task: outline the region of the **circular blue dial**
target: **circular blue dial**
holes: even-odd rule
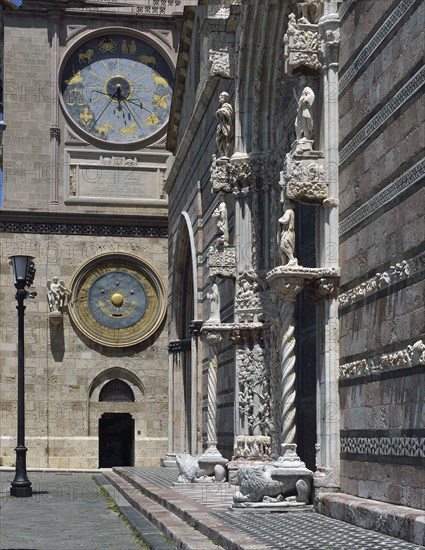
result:
[[[170,110],[173,84],[173,74],[164,57],[149,44],[131,35],[114,33],[93,38],[81,45],[70,55],[62,69],[61,84],[61,93],[64,106],[72,120],[80,130],[101,141],[122,144],[143,140],[159,131],[168,120]]]
[[[88,306],[91,313],[96,320],[103,326],[113,329],[122,329],[130,327],[139,322],[145,314],[147,307],[147,298],[145,289],[138,279],[125,271],[117,271],[104,274],[96,279],[91,286],[88,297]]]

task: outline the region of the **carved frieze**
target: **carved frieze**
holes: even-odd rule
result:
[[[268,272],[266,279],[274,292],[280,297],[284,299],[293,300],[298,293],[302,291],[305,281],[319,280],[323,278],[326,279],[334,279],[339,277],[339,269],[335,268],[308,268],[300,266],[292,266],[286,265],[284,266],[279,266]]]
[[[238,435],[236,439],[236,444],[234,450],[234,455],[235,459],[240,458],[257,458],[262,456],[266,457],[271,455],[271,437],[262,435]]]
[[[207,255],[207,267],[209,270],[209,275],[211,278],[215,276],[226,278],[234,278],[236,275],[236,254],[234,246],[226,246],[219,244],[215,247],[210,245]]]
[[[425,344],[423,340],[419,340],[412,345],[409,345],[404,349],[394,352],[380,355],[372,358],[359,360],[344,364],[339,367],[340,377],[344,379],[349,378],[353,378],[392,370],[418,366],[419,365],[425,365]]]
[[[399,281],[406,279],[410,274],[411,270],[408,261],[404,260],[403,261],[395,264],[382,273],[378,272],[372,278],[349,290],[339,296],[339,308],[344,307],[364,298],[370,295]]]

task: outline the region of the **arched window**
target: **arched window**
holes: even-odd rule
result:
[[[104,385],[100,392],[99,397],[99,401],[111,401],[115,402],[120,401],[129,401],[134,402],[135,400],[134,394],[130,386],[125,382],[119,379],[113,379]]]

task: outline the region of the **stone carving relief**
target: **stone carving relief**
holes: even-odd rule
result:
[[[235,299],[235,309],[240,322],[245,323],[260,322],[262,319],[262,308],[259,290],[259,285],[255,274],[248,273],[244,273],[238,281],[238,290]]]
[[[228,104],[229,96],[228,92],[222,92],[219,97],[220,106],[216,113],[216,117],[218,121],[216,132],[216,144],[222,158],[230,158],[231,150],[233,144],[234,124],[234,111],[232,105]]]
[[[255,435],[257,436],[249,435],[238,435],[236,439],[236,444],[234,450],[234,454],[235,458],[266,457],[270,456],[271,452],[271,436]]]
[[[425,365],[425,344],[423,340],[419,340],[412,345],[408,345],[405,349],[368,359],[364,359],[348,363],[340,366],[339,369],[341,378],[351,378],[398,369],[410,367],[414,367],[420,365]]]
[[[75,165],[70,165],[69,170],[69,194],[72,196],[76,196],[77,192],[77,183],[78,177],[77,166]]]
[[[310,154],[304,158],[295,154],[287,153],[282,174],[284,182],[286,185],[286,194],[289,199],[311,204],[319,204],[326,200],[328,196],[328,186],[325,179],[325,171],[322,159],[313,157],[322,156],[319,151],[319,155],[314,155]]]
[[[364,298],[367,296],[372,294],[379,290],[397,282],[407,278],[410,274],[410,269],[408,261],[404,260],[403,261],[395,264],[382,273],[378,273],[370,279],[351,289],[339,296],[339,307],[344,307]]]
[[[255,344],[251,350],[247,347],[237,349],[238,376],[239,392],[239,411],[242,427],[246,434],[251,436],[256,435],[268,436],[270,431],[271,418],[270,417],[270,398],[264,352],[260,345]],[[251,446],[245,446],[245,453],[254,453],[249,456],[258,456],[260,449],[255,448],[256,441],[252,439]]]
[[[226,159],[217,159],[215,155],[212,156],[212,162],[210,170],[211,174],[211,188],[212,192],[232,192],[232,187],[229,179],[229,175],[227,167],[228,163]]]
[[[309,22],[307,18],[303,16],[297,20],[296,15],[292,12],[288,18],[288,27],[284,37],[285,72],[290,75],[294,74],[297,70],[307,69],[319,72],[322,66],[318,56],[319,40],[318,25]]]
[[[207,261],[206,265],[209,270],[209,276],[212,277],[217,276],[227,278],[234,278],[236,274],[236,263],[235,246],[222,246],[218,247],[210,246],[207,255]]]
[[[112,166],[138,166],[138,162],[137,157],[130,158],[132,157],[118,156],[106,157],[100,156],[99,164],[103,165]]]

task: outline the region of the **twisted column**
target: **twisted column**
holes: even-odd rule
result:
[[[296,443],[296,398],[295,343],[295,302],[297,294],[302,291],[304,280],[297,271],[292,270],[288,271],[282,266],[270,272],[267,278],[274,295],[274,302],[278,304],[277,310],[278,317],[275,321],[276,333],[280,328],[281,342],[279,352],[280,380],[280,399],[281,443]]]
[[[284,300],[281,305],[281,319],[282,327],[284,331],[280,348],[280,379],[281,395],[280,399],[281,411],[281,425],[282,429],[281,436],[281,441],[285,443],[295,443],[296,439],[296,403],[295,405],[296,393],[295,354],[295,345],[296,341],[294,336],[295,328],[294,323],[295,301],[291,300]]]

